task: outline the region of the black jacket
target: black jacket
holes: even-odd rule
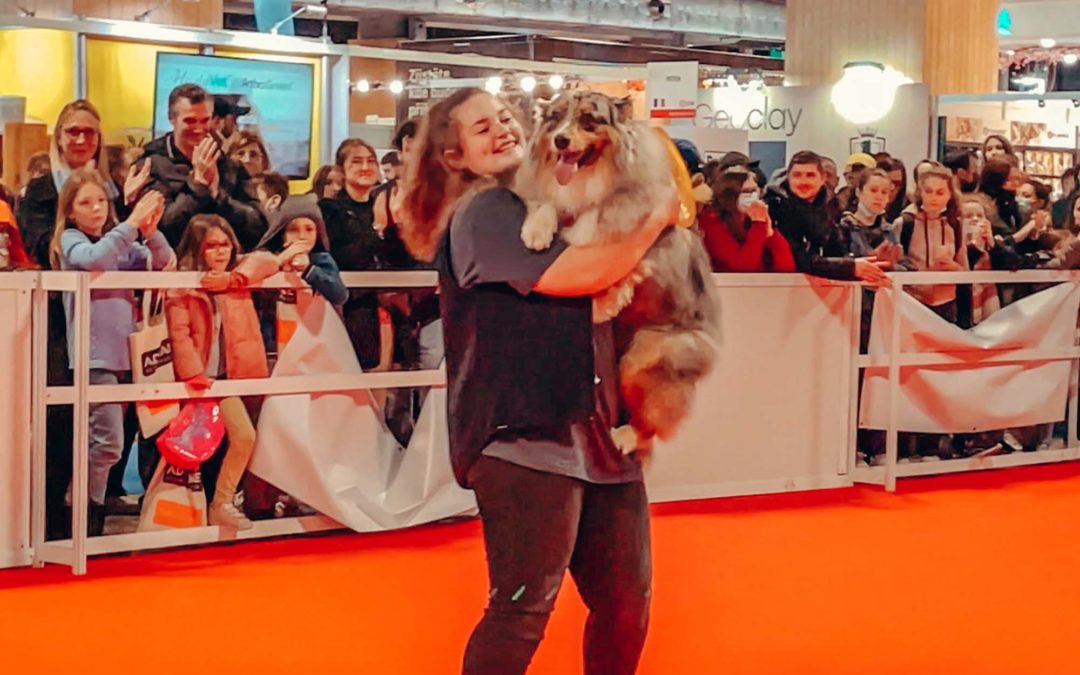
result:
[[[25,249],[30,257],[44,269],[50,269],[49,250],[58,208],[58,192],[52,175],[48,174],[34,179],[27,184],[25,195],[19,199],[16,212],[16,218],[22,236]],[[130,209],[125,208],[122,194],[113,201],[119,222],[123,222],[129,214]]]
[[[370,271],[379,269],[380,256],[382,241],[374,227],[373,209],[374,201],[370,199],[366,202],[355,202],[343,188],[336,198],[320,200],[318,205],[322,213],[329,241],[330,252],[342,271]]]
[[[846,256],[847,252],[834,245],[835,238],[831,236],[838,217],[827,189],[823,186],[813,202],[808,202],[791,193],[788,180],[778,185],[769,186],[764,198],[774,225],[790,244],[798,271],[816,276],[841,280],[855,280],[854,260]]]
[[[160,191],[166,199],[166,209],[159,228],[174,248],[178,245],[191,218],[198,214],[215,214],[224,218],[233,228],[244,251],[253,250],[267,229],[265,219],[252,198],[241,187],[242,180],[246,179],[246,172],[223,155],[218,161],[219,189],[217,197],[213,197],[207,187],[195,182],[191,161],[177,149],[173,140],[174,134],[170,133],[144,146],[144,158],[151,160],[151,179],[146,189]]]

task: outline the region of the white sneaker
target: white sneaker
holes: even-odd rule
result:
[[[208,518],[209,525],[221,526],[234,529],[240,531],[252,529],[254,525],[233,503],[213,503],[209,511]]]

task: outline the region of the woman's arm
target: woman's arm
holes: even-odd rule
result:
[[[231,288],[240,288],[257,284],[279,271],[279,264],[275,255],[265,251],[257,251],[243,256],[236,268],[231,272],[229,286]]]
[[[636,267],[664,230],[676,220],[667,211],[651,215],[644,225],[622,240],[615,243],[567,248],[542,275],[533,288],[535,292],[556,297],[573,297],[594,295],[609,288],[628,276]]]
[[[765,240],[765,248],[770,251],[772,258],[772,271],[779,273],[794,273],[796,270],[795,260],[790,245],[787,241],[777,230],[772,235]]]

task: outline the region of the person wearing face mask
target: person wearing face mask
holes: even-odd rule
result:
[[[1049,186],[1039,181],[1032,179],[1023,181],[1017,193],[1016,201],[1021,220],[1025,224],[1013,237],[1017,245],[1017,251],[1022,254],[1036,254],[1044,249],[1041,239],[1044,234],[1048,233],[1052,225],[1052,216],[1048,209],[1051,190]]]
[[[712,202],[699,214],[698,223],[715,272],[795,272],[795,261],[787,241],[774,228],[766,205],[760,200],[761,192],[754,175],[742,170],[732,170],[721,174],[711,187],[714,195]]]
[[[769,186],[764,198],[774,225],[789,243],[799,272],[827,278],[846,280],[861,280],[874,285],[887,286],[889,282],[885,270],[891,268],[891,262],[868,257],[852,259],[845,252],[828,248],[832,230],[837,220],[835,213],[830,205],[832,200],[825,182],[821,156],[809,151],[801,151],[794,155],[789,164],[786,178],[779,185]]]

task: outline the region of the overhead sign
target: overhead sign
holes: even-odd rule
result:
[[[687,62],[660,62],[647,64],[647,76],[646,97],[650,119],[684,120],[693,121],[696,115],[698,81],[698,61]]]

